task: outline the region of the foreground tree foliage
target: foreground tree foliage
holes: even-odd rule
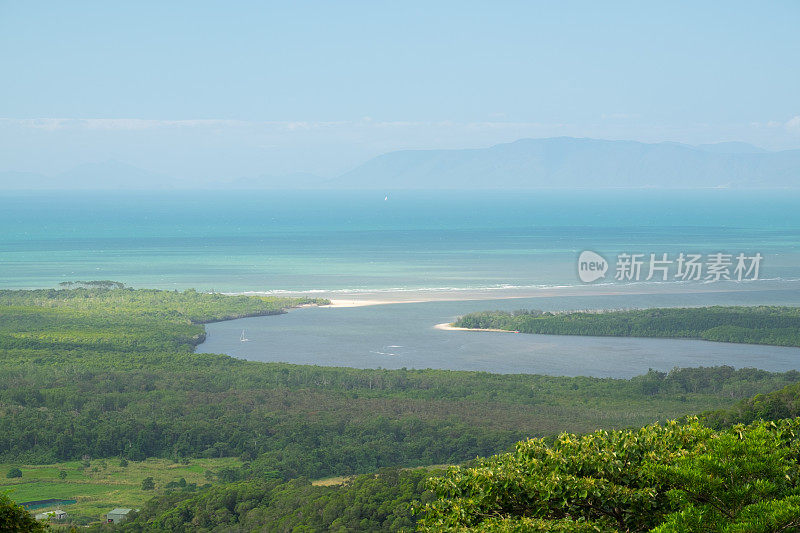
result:
[[[44,523],[37,521],[29,512],[9,499],[7,495],[0,493],[0,531],[7,533],[32,533],[48,531],[51,529]]]
[[[725,306],[696,308],[659,308],[619,311],[552,313],[535,310],[522,310],[511,313],[503,311],[487,311],[468,314],[455,321],[457,327],[484,329],[501,329],[525,333],[571,335],[688,338],[725,342],[794,346],[800,346],[800,307],[757,306],[749,307]]]
[[[639,430],[601,431],[586,435],[562,434],[551,443],[539,438],[519,442],[515,452],[483,459],[470,466],[452,467],[445,476],[431,479],[431,487],[439,498],[424,506],[420,531],[464,530],[485,531],[589,531],[612,532],[653,531],[661,533],[700,532],[764,532],[797,531],[800,527],[800,418],[741,425],[722,431],[714,431],[693,418],[685,423],[671,422],[665,425],[650,425]]]

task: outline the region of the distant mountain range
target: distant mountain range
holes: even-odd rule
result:
[[[415,150],[391,152],[374,158],[330,182],[332,186],[357,189],[424,188],[480,188],[633,187],[800,187],[800,150],[769,152],[744,143],[729,143],[695,146],[672,143],[649,144],[631,141],[562,138],[526,139],[487,148],[460,150]]]
[[[18,172],[0,172],[0,189],[178,189],[201,188],[228,189],[267,189],[316,188],[347,189],[508,189],[577,187],[590,188],[694,188],[732,187],[800,188],[800,150],[770,152],[745,143],[731,142],[696,146],[667,142],[652,144],[630,141],[617,141],[562,137],[539,139],[529,139],[477,149],[395,151],[374,158],[336,178],[326,179],[312,174],[266,175],[248,178],[230,178],[207,182],[181,181],[116,161],[87,164],[55,176]]]

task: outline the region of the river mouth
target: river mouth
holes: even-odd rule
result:
[[[357,368],[466,370],[508,374],[541,374],[557,376],[579,376],[628,378],[647,373],[649,369],[668,371],[676,367],[690,367],[727,365],[737,368],[752,367],[775,372],[800,370],[800,348],[711,342],[701,340],[512,334],[504,332],[468,332],[437,329],[435,325],[453,321],[458,315],[481,310],[535,308],[550,310],[703,305],[796,305],[800,300],[800,294],[783,291],[743,291],[711,294],[688,294],[569,296],[528,299],[469,301],[445,301],[339,308],[302,308],[277,316],[253,317],[206,325],[207,339],[196,350],[201,353],[223,353],[239,358],[256,361]],[[243,329],[248,341],[240,342]]]

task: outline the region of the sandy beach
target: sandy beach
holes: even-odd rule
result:
[[[690,294],[755,290],[760,287],[731,283],[722,283],[703,285],[684,285],[669,282],[669,284],[595,285],[544,287],[483,288],[469,289],[421,289],[374,291],[319,291],[314,293],[314,297],[330,299],[331,305],[326,307],[340,308],[428,302],[496,300],[542,298],[565,296],[607,296],[661,294],[667,293]],[[309,293],[294,293],[286,291],[282,296],[309,296]],[[259,294],[270,295],[271,293],[255,293],[251,292],[247,294]]]
[[[469,328],[457,327],[450,323],[441,323],[434,326],[433,325],[434,329],[449,331],[463,331],[486,332],[493,332],[514,333],[518,333],[515,331],[505,330],[501,329],[487,328]]]
[[[335,299],[330,299],[331,303],[328,307],[333,307],[342,308],[384,305],[402,303],[421,303],[432,300],[408,300],[396,298],[376,299],[369,299],[353,298],[349,299],[339,298],[333,298]]]

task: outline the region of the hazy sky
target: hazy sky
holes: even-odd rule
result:
[[[800,1],[598,2],[409,1],[397,2],[208,2],[0,1],[0,169],[56,173],[81,163],[113,159],[186,178],[305,171],[332,176],[374,155],[400,148],[477,147],[528,137],[572,136],[698,143],[740,139],[771,149],[800,148]]]

